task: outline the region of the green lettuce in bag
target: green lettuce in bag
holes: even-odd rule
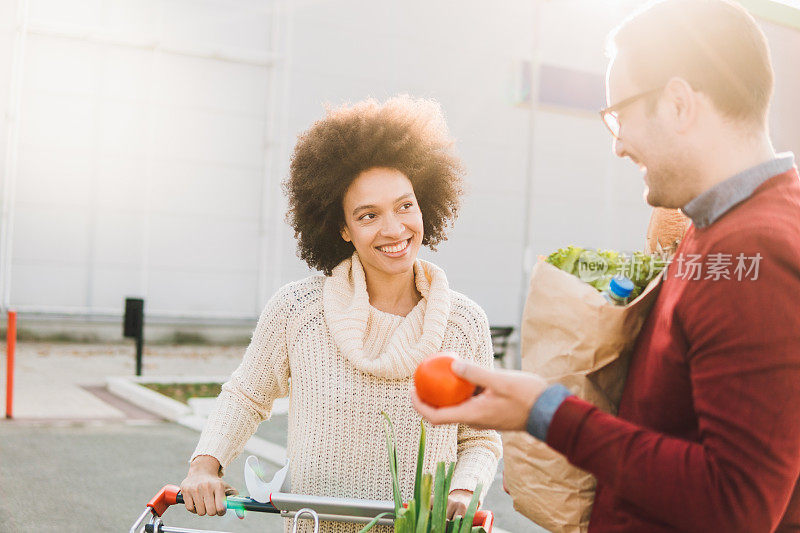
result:
[[[630,298],[632,300],[642,293],[645,287],[666,267],[668,259],[664,254],[650,254],[639,252],[627,254],[611,250],[597,250],[587,249],[575,246],[568,246],[550,254],[546,259],[547,262],[591,285],[600,292],[605,291],[613,277],[620,274],[630,278],[635,286]]]

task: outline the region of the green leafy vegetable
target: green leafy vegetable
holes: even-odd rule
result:
[[[435,477],[428,473],[422,473],[426,440],[426,429],[422,422],[417,460],[414,491],[414,496],[404,507],[399,483],[396,438],[393,425],[389,416],[383,411],[384,425],[392,484],[395,509],[394,529],[395,533],[486,533],[482,527],[472,527],[482,488],[479,484],[474,492],[465,517],[457,517],[452,522],[446,519],[447,501],[456,463],[437,462]],[[359,533],[366,533],[376,525],[381,518],[392,515],[392,513],[382,513],[361,529]]]
[[[393,495],[395,507],[395,516],[400,517],[400,511],[403,507],[402,502],[402,497],[399,484],[397,459],[396,454],[396,440],[393,425],[389,416],[385,412],[381,412],[386,422],[384,429],[386,437],[390,468],[393,484]]]
[[[444,462],[438,462],[436,468],[435,479],[433,511],[431,517],[431,533],[444,533],[444,529],[446,521],[446,497],[444,492],[445,480],[445,466]]]
[[[422,479],[422,487],[420,492],[419,507],[417,520],[416,533],[428,533],[430,526],[429,520],[430,516],[430,505],[432,486],[432,475],[429,473],[425,473]]]
[[[476,513],[482,488],[482,484],[480,482],[473,493],[470,503],[464,516],[462,524],[459,533],[471,533],[473,523],[475,514]]]
[[[422,482],[425,445],[426,443],[426,430],[423,422],[420,421],[421,432],[420,435],[416,467],[414,491],[414,500],[417,502],[424,502],[421,498]]]
[[[379,514],[363,528],[361,529],[359,533],[365,533],[377,524],[380,519],[390,516],[393,516],[393,513],[389,512],[385,512]]]
[[[629,255],[610,250],[594,250],[573,246],[568,246],[550,254],[546,259],[547,262],[593,286],[597,290],[602,292],[608,288],[611,278],[619,274],[626,275],[634,284],[634,289],[631,295],[632,300],[642,292],[649,282],[657,276],[665,267],[667,263],[667,257],[662,254],[646,254],[639,251]]]

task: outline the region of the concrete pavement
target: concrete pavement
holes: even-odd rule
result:
[[[123,420],[128,417],[123,410],[108,403],[93,393],[91,387],[105,388],[109,376],[133,376],[135,372],[134,345],[122,344],[93,345],[40,343],[18,343],[15,360],[13,416],[18,419],[66,419]],[[241,359],[244,347],[168,346],[147,347],[143,357],[143,376],[184,376],[188,374],[200,376],[226,376],[233,371]],[[0,385],[5,392],[6,370],[4,355],[0,370]],[[5,394],[1,394],[0,405],[5,414]]]

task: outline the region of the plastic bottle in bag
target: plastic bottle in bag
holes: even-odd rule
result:
[[[609,287],[601,294],[610,302],[615,305],[623,306],[627,304],[634,287],[633,282],[628,278],[621,275],[617,275],[610,280]]]

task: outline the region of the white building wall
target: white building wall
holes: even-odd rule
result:
[[[295,241],[284,221],[286,201],[280,190],[296,135],[324,115],[324,105],[404,93],[440,100],[466,168],[469,192],[457,224],[439,251],[422,255],[445,268],[452,286],[482,304],[493,324],[518,324],[528,272],[536,257],[568,244],[630,250],[642,247],[649,211],[642,198],[643,184],[636,167],[611,153],[611,138],[594,112],[539,105],[517,105],[522,61],[602,76],[606,63],[603,51],[606,34],[638,1],[599,3],[594,0],[512,0],[491,4],[475,0],[376,2],[367,0],[221,1],[180,0],[65,2],[61,0],[29,0],[31,31],[27,39],[16,194],[9,304],[23,311],[119,315],[125,295],[145,296],[148,317],[240,317],[252,321],[278,286],[310,273],[295,255]],[[765,23],[772,46],[778,82],[772,118],[778,148],[800,150],[798,75],[794,59],[800,51],[800,31]],[[15,1],[1,0],[0,45],[0,105],[9,101]]]
[[[776,79],[776,83],[769,120],[774,143],[777,151],[791,150],[800,157],[800,84],[800,71],[798,67],[800,55],[800,30],[772,23],[762,23],[771,48],[772,60]]]
[[[261,196],[265,176],[271,11],[267,2],[239,2],[233,10],[225,3],[174,1],[67,2],[31,0],[24,67],[14,222],[10,302],[21,311],[99,314],[119,314],[125,295],[145,296],[149,315],[252,317],[258,302]]]

